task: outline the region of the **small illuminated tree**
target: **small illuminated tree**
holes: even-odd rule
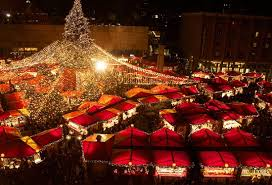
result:
[[[79,0],[75,0],[72,8],[67,16],[66,15],[65,21],[66,21],[64,29],[64,33],[63,35],[66,40],[73,42],[78,42],[80,46],[84,47],[89,44],[91,44],[92,40],[90,37],[90,31],[88,19],[85,17],[84,16],[82,9],[81,1]]]

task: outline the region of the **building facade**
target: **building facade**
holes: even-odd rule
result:
[[[0,59],[16,58],[19,59],[23,57],[27,56],[38,51],[53,42],[62,38],[62,34],[64,30],[64,25],[51,25],[29,24],[0,24]],[[148,27],[122,26],[91,26],[91,37],[96,41],[94,42],[107,50],[114,53],[126,53],[141,54],[148,49]]]
[[[185,57],[190,58],[191,64],[191,69],[195,69],[201,65],[215,72],[222,71],[233,70],[241,72],[245,72],[251,70],[255,70],[263,73],[269,78],[271,78],[272,70],[272,18],[255,16],[247,16],[227,14],[205,13],[184,13],[182,19],[179,43],[179,47],[182,51]]]

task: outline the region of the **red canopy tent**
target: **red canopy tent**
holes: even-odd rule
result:
[[[179,90],[179,88],[169,86],[165,85],[158,85],[154,87],[150,90],[154,93],[157,94],[162,94],[169,93],[178,92]]]
[[[196,114],[204,114],[208,112],[206,108],[202,105],[197,103],[191,103],[185,102],[183,103],[182,103],[176,106],[175,108],[179,114],[185,115]]]
[[[169,123],[169,124],[174,125],[176,124],[178,119],[178,115],[176,111],[173,109],[165,109],[160,111],[160,115],[163,119]]]
[[[254,105],[241,102],[233,102],[229,104],[228,104],[231,108],[234,111],[241,115],[246,116],[244,117],[249,116],[258,116],[258,112]]]
[[[32,140],[36,142],[39,146],[44,147],[45,147],[53,143],[59,142],[59,141],[63,139],[63,131],[62,127],[58,127],[56,128],[50,129],[43,132],[37,134],[33,136],[31,136]]]
[[[181,92],[187,96],[195,95],[199,94],[199,92],[197,88],[198,87],[192,86],[188,87],[183,87],[181,88]]]
[[[151,95],[153,96],[149,96],[144,98],[141,98],[138,100],[142,103],[152,104],[153,103],[157,103],[168,100],[169,99],[165,96],[161,95]]]
[[[149,138],[148,134],[143,131],[140,130],[134,127],[128,127],[128,128],[119,132],[115,135],[114,145],[117,147],[122,147],[139,146],[148,146],[149,144],[148,140]]]
[[[264,168],[272,166],[272,156],[271,156],[266,153],[262,152],[238,152],[238,156],[242,165],[244,166],[251,167],[255,167]]]
[[[217,77],[225,76],[227,74],[223,72],[217,72],[213,74]]]
[[[120,113],[120,111],[116,109],[112,108],[108,108],[108,109],[103,110],[92,115],[93,116],[99,121],[107,121],[119,115]]]
[[[227,75],[231,77],[235,77],[241,75],[241,73],[234,71],[229,71],[228,70]]]
[[[231,152],[221,151],[200,151],[202,152],[198,152],[198,157],[199,161],[203,166],[210,167],[219,167],[223,168],[228,167],[234,167],[232,168],[238,167],[239,164],[238,163],[235,157]]]
[[[100,135],[102,139],[101,141],[97,142],[96,139],[98,135],[99,134],[95,134],[91,136],[82,141],[82,148],[83,152],[84,160],[91,161],[98,161],[102,162],[102,161],[106,162],[110,161],[112,153],[112,148],[114,137],[114,135],[110,134],[102,134]]]
[[[200,130],[195,132],[191,134],[191,142],[194,147],[225,147],[224,142],[221,136],[218,134],[208,129],[202,129]]]
[[[36,151],[35,148],[32,147],[25,142],[20,139],[17,139],[10,142],[6,143],[4,143],[0,144],[0,152],[2,155],[3,153],[5,158],[25,158],[30,157],[36,154],[39,150]]]
[[[148,151],[149,150],[113,150],[111,161],[111,162],[113,165],[122,166],[142,166],[147,165],[151,162],[150,155]]]
[[[153,150],[152,153],[153,160],[152,161],[156,166],[171,167],[173,167],[173,163],[175,167],[189,167],[191,164],[190,159],[187,153],[183,151],[176,151],[158,150]]]
[[[272,104],[272,93],[268,93],[270,94],[258,94],[258,98],[259,98],[267,103]]]
[[[212,99],[210,100],[209,101],[205,103],[205,105],[209,110],[214,111],[226,111],[231,109],[228,105],[222,102],[217,100]]]
[[[184,147],[184,141],[182,137],[182,136],[175,132],[166,128],[162,128],[154,132],[150,135],[150,140],[151,146],[156,147]]]
[[[227,132],[223,135],[226,142],[229,147],[260,147],[260,145],[254,135],[252,134],[239,129],[234,128]]]
[[[173,92],[169,93],[166,93],[163,95],[170,99],[174,99],[172,100],[177,99],[181,99],[186,96],[182,93],[180,92]]]
[[[224,79],[220,77],[218,77],[211,80],[212,85],[213,84],[220,85],[228,85],[228,81],[227,81]]]
[[[224,112],[217,112],[216,114],[216,118],[219,120],[227,121],[230,120],[237,120],[241,118],[243,116],[235,112],[231,111],[226,111]]]
[[[152,91],[146,89],[135,87],[137,88],[133,88],[128,91],[125,93],[128,98],[140,98],[152,95],[153,94]]]
[[[230,82],[230,85],[235,88],[244,87],[248,86],[247,85],[246,83],[242,82],[239,80],[234,80]]]
[[[197,114],[193,115],[188,115],[184,117],[185,121],[190,124],[195,125],[200,125],[206,123],[213,122],[215,121],[212,117],[207,114]]]
[[[123,98],[118,96],[112,95],[103,95],[99,98],[98,103],[105,106],[107,106],[112,105],[120,102],[124,99]]]
[[[129,100],[122,102],[118,104],[113,107],[114,108],[121,111],[127,111],[133,109],[137,107],[139,103]]]
[[[16,128],[12,127],[4,126],[0,126],[0,143],[6,143],[13,140],[18,139],[22,136],[21,135],[20,133]]]
[[[250,72],[248,73],[244,73],[243,75],[244,77],[253,78],[259,78],[263,77],[263,74],[258,73],[254,72]]]
[[[70,122],[72,122],[78,125],[80,125],[84,127],[87,127],[98,122],[99,121],[95,116],[91,116],[86,114],[81,114],[83,115],[80,115],[71,119],[70,118]]]

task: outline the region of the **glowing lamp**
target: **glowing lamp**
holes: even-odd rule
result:
[[[270,164],[266,164],[266,167],[269,168],[272,166]]]
[[[131,124],[131,127],[134,127],[134,124]]]
[[[172,167],[176,167],[176,163],[174,163],[173,162]]]
[[[10,13],[6,13],[6,17],[9,18],[11,17],[11,14]]]
[[[229,166],[230,165],[226,163],[225,166],[225,168],[228,168]]]
[[[70,134],[69,136],[68,134],[66,137],[67,140],[70,140],[71,138]]]
[[[79,135],[77,138],[79,140],[83,139],[81,138],[83,137]]]
[[[95,66],[96,71],[105,71],[107,67],[107,63],[104,61],[96,61]]]
[[[132,162],[131,161],[127,164],[130,166],[132,166]]]
[[[2,158],[6,156],[5,155],[3,152],[1,155]]]

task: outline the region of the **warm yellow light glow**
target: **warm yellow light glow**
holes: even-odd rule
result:
[[[96,71],[105,71],[107,68],[107,63],[106,62],[101,60],[102,61],[96,61],[95,67]]]
[[[132,164],[132,162],[129,162],[128,165],[131,166]]]

